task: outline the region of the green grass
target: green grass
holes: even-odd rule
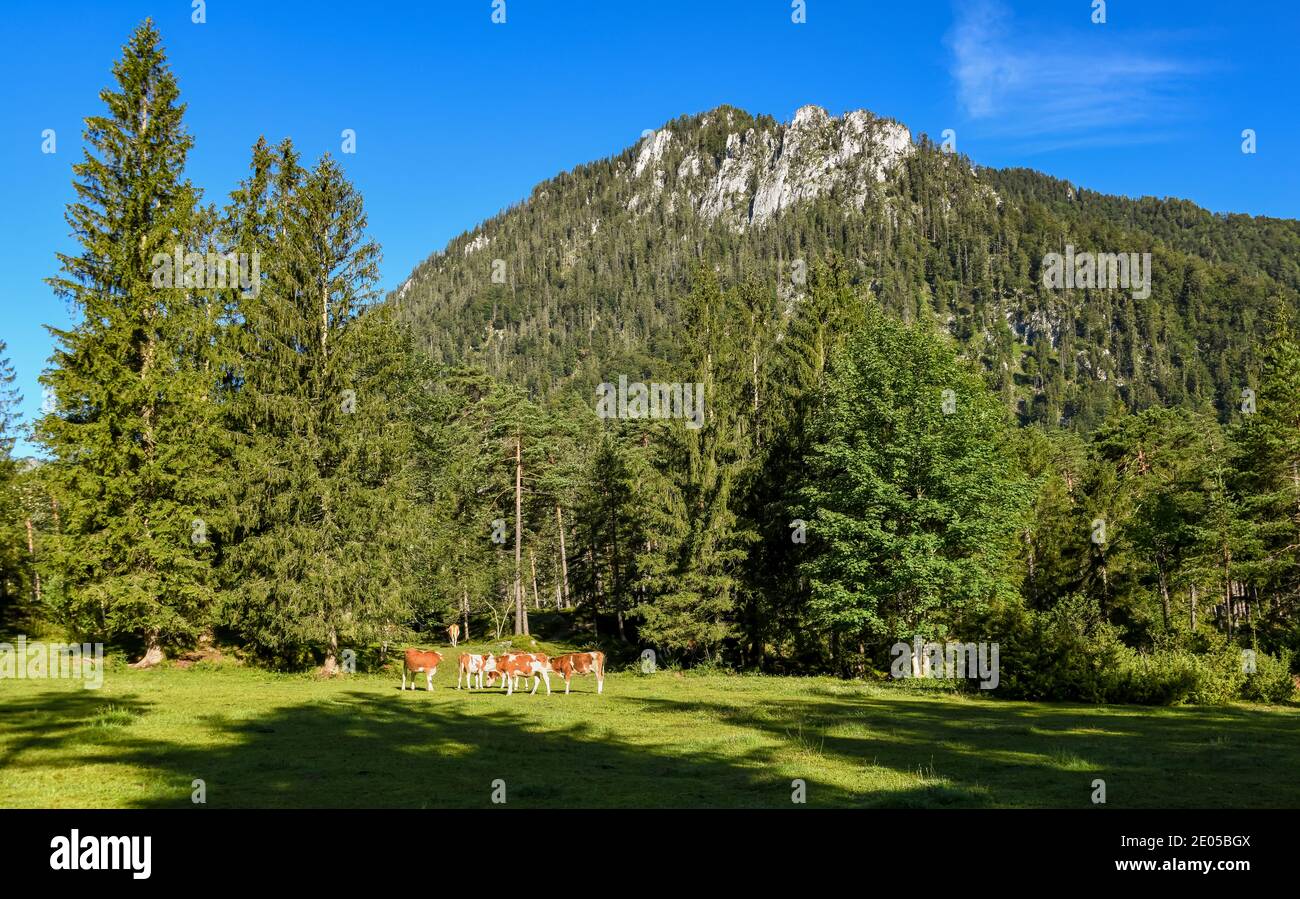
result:
[[[569,697],[456,691],[454,665],[444,662],[432,692],[400,692],[396,673],[344,677],[331,681],[230,666],[131,670],[112,664],[99,691],[68,681],[0,680],[0,807],[190,807],[194,779],[205,780],[208,807],[490,807],[493,780],[504,779],[510,807],[790,807],[793,779],[807,783],[807,806],[902,807],[1038,806],[1091,808],[1092,780],[1106,780],[1108,807],[1300,807],[1300,713],[1293,707],[1141,708],[1010,702],[898,686],[845,682],[824,678],[612,673],[599,697],[592,677],[577,679]]]

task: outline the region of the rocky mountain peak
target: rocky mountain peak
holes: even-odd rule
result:
[[[707,221],[719,221],[739,230],[764,223],[791,205],[838,192],[847,211],[861,211],[869,196],[914,149],[907,127],[859,109],[836,118],[815,104],[799,108],[790,123],[762,123],[723,107],[696,118],[673,123],[643,138],[630,173],[637,185],[627,207],[634,212],[665,201],[682,211],[689,209]]]

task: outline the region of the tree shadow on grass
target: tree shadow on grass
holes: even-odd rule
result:
[[[48,690],[32,696],[17,698],[6,697],[0,717],[0,770],[12,770],[24,767],[43,767],[48,763],[39,759],[41,755],[88,744],[113,743],[123,728],[150,711],[152,704],[138,698],[133,694],[108,698],[93,690],[76,689],[72,690]]]
[[[351,692],[335,694],[326,700],[280,708],[246,721],[215,715],[200,721],[211,736],[200,743],[123,739],[105,761],[145,771],[149,796],[130,802],[136,808],[190,807],[194,779],[203,780],[208,807],[380,808],[490,808],[503,780],[507,808],[791,807],[791,781],[765,764],[765,753],[673,752],[671,748],[613,736],[608,726],[583,722],[564,725],[539,721],[524,709],[471,707],[445,694]],[[851,791],[807,779],[814,804],[853,805],[857,798]],[[85,734],[70,726],[43,749],[69,748]],[[39,697],[32,699],[28,727],[43,727]],[[469,702],[500,702],[495,696],[476,693]]]
[[[923,773],[946,787],[937,795],[922,794],[922,804],[1064,807],[1091,807],[1095,778],[1107,783],[1107,805],[1114,807],[1198,808],[1203,807],[1300,808],[1300,717],[1289,710],[1269,710],[1235,706],[1162,708],[1041,704],[935,696],[843,694],[814,687],[806,698],[780,698],[749,706],[643,697],[638,702],[660,713],[696,715],[706,710],[728,725],[759,730],[776,738],[812,734],[822,753],[853,763],[885,767],[899,773]],[[910,805],[912,799],[887,793],[868,800],[869,804]]]
[[[809,806],[920,807],[1034,806],[1091,808],[1092,780],[1106,779],[1109,807],[1298,807],[1300,797],[1300,714],[1238,707],[1170,709],[1054,705],[830,690],[814,684],[801,695],[750,697],[738,694],[709,701],[606,694],[601,714],[586,716],[575,702],[578,721],[543,698],[509,700],[497,693],[459,694],[344,689],[248,718],[223,713],[204,716],[177,738],[149,739],[129,725],[154,707],[133,694],[107,700],[90,691],[51,691],[5,703],[0,720],[0,770],[120,765],[133,771],[133,807],[192,807],[193,780],[203,780],[209,807],[489,807],[503,780],[507,807],[578,808],[624,807],[791,807],[792,778],[805,779]],[[690,747],[674,744],[674,732],[691,741]]]

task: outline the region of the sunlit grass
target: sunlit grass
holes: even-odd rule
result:
[[[1293,707],[1138,708],[1027,703],[822,678],[610,673],[604,696],[596,696],[594,678],[574,679],[574,694],[504,696],[500,691],[456,691],[454,667],[448,663],[435,678],[435,691],[400,692],[397,674],[345,676],[331,681],[236,667],[136,670],[111,666],[99,691],[66,681],[0,681],[0,805],[50,807],[187,807],[197,779],[205,783],[209,807],[473,807],[490,805],[493,780],[506,781],[508,805],[524,807],[790,807],[796,779],[805,782],[808,806],[910,807],[1041,806],[1091,808],[1092,779],[1106,779],[1108,807],[1300,807],[1300,713]]]

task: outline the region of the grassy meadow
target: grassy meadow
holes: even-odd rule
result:
[[[792,780],[806,782],[808,807],[1093,807],[1093,778],[1106,779],[1108,807],[1300,807],[1300,710],[1289,707],[1106,707],[1002,701],[904,685],[838,681],[834,679],[706,674],[611,672],[600,697],[593,678],[574,678],[573,695],[504,695],[500,690],[456,691],[454,662],[444,661],[432,692],[399,690],[399,671],[325,679],[224,664],[133,670],[111,662],[100,690],[90,690],[73,681],[0,680],[0,807],[188,807],[196,778],[206,782],[206,807],[490,807],[494,780],[505,780],[508,807],[792,807]]]

